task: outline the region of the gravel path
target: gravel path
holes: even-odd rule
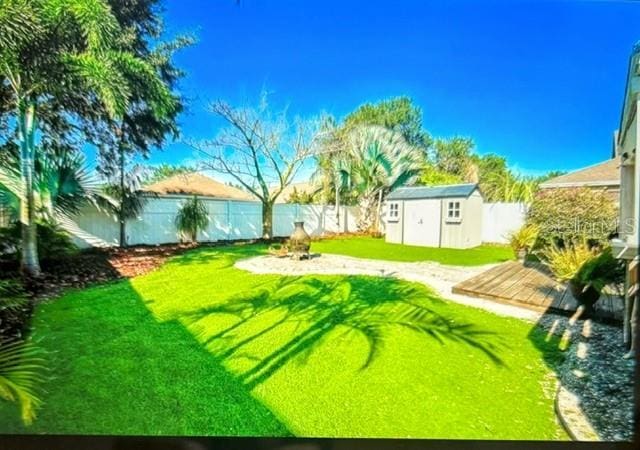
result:
[[[620,327],[535,311],[451,293],[451,287],[494,266],[490,265],[467,267],[447,266],[431,262],[406,263],[363,259],[327,254],[308,260],[299,261],[271,256],[261,256],[237,261],[236,267],[250,272],[265,274],[302,275],[317,274],[391,276],[410,281],[422,283],[432,288],[446,299],[469,306],[484,309],[499,315],[518,318],[536,323],[553,334],[563,337],[564,344],[568,347],[561,365],[553,368],[564,389],[574,399],[574,406],[586,426],[594,429],[600,440],[631,440],[633,430],[633,381],[634,361],[623,359],[622,331]]]
[[[320,256],[315,256],[308,260],[299,261],[288,258],[280,258],[273,256],[260,256],[239,261],[234,265],[240,269],[255,273],[267,274],[300,275],[318,274],[333,275],[356,275],[389,276],[424,284],[432,288],[445,298],[469,306],[484,309],[503,316],[507,316],[536,322],[540,318],[541,313],[514,306],[501,304],[486,300],[451,293],[451,288],[456,284],[483,272],[496,265],[494,264],[475,266],[447,266],[432,262],[420,262],[408,263],[362,259],[330,254],[324,254]]]

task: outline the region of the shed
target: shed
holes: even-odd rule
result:
[[[482,241],[482,213],[484,200],[477,184],[458,184],[452,185],[421,187],[405,187],[397,189],[386,197],[386,242],[429,247],[468,248],[480,245]]]

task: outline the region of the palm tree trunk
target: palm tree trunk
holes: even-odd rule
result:
[[[35,102],[29,101],[25,104],[21,104],[19,108],[19,131],[20,151],[21,181],[23,197],[20,202],[21,240],[22,245],[21,258],[21,271],[25,277],[37,277],[41,275],[37,247],[37,236],[34,185],[34,170],[36,115]]]
[[[336,218],[336,222],[338,230],[339,230],[340,224],[340,187],[338,182],[336,182],[335,189],[335,198]]]
[[[380,224],[380,219],[382,200],[382,198],[383,192],[381,188],[378,194],[378,199],[376,211],[375,222],[375,230],[376,232],[380,232],[379,226]]]
[[[120,248],[126,247],[126,220],[124,206],[126,193],[125,190],[125,177],[124,173],[125,169],[125,155],[124,148],[122,144],[122,137],[119,144],[120,162],[119,160],[120,178],[120,203],[118,212],[119,228],[119,244]],[[120,130],[119,132],[121,137],[122,130]]]

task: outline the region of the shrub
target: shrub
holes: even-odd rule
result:
[[[175,222],[176,227],[181,234],[185,235],[193,242],[197,242],[197,236],[198,232],[206,227],[208,223],[208,213],[204,203],[195,196],[194,197],[186,201],[179,211],[176,217]]]
[[[12,280],[0,280],[0,342],[4,340],[9,340],[22,337],[25,328],[32,311],[32,305],[27,296],[22,286],[18,281]]]
[[[72,254],[78,249],[73,243],[69,234],[62,229],[56,224],[50,221],[41,220],[37,224],[38,255],[41,260],[55,260]],[[19,260],[20,256],[21,227],[19,222],[14,222],[9,227],[0,229],[0,259],[15,261]]]
[[[585,188],[567,188],[541,191],[536,196],[527,214],[527,223],[538,226],[540,230],[538,237],[538,244],[543,247],[553,244],[561,246],[572,243],[576,244],[586,238],[589,243],[603,245],[607,243],[609,238],[616,229],[618,215],[616,206],[604,191]]]
[[[518,230],[509,235],[509,242],[513,250],[516,257],[518,257],[521,250],[527,252],[533,248],[536,242],[540,230],[538,226],[533,224],[526,224]]]
[[[610,284],[621,283],[624,279],[624,268],[622,263],[614,258],[610,247],[600,250],[596,247],[589,246],[584,240],[582,243],[569,245],[561,248],[554,244],[547,248],[541,253],[544,260],[556,278],[561,281],[568,282],[573,295],[581,303],[585,306],[588,314],[592,309],[593,305],[600,297],[605,287]]]

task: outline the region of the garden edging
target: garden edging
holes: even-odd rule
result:
[[[562,385],[559,381],[554,401],[554,409],[561,425],[569,436],[574,441],[589,441],[593,442],[601,440],[597,433],[585,415],[580,406],[580,401],[578,396],[572,393]]]

